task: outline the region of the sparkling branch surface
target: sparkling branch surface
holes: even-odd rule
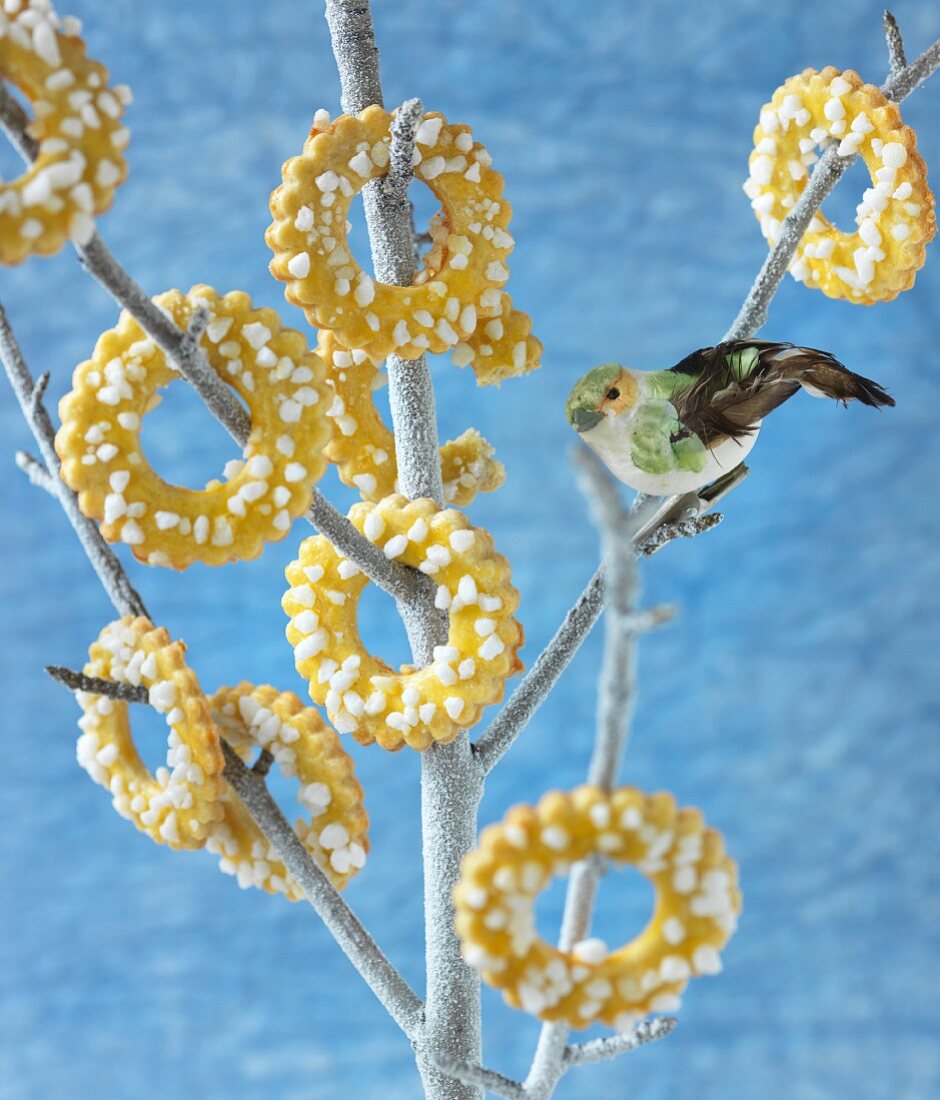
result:
[[[482,1049],[479,977],[461,959],[451,897],[463,857],[476,841],[478,805],[482,796],[482,775],[464,732],[450,744],[433,746],[422,755],[422,822],[427,984],[424,1035],[415,1048],[426,1095],[431,1100],[480,1100],[481,1089],[439,1071],[438,1057],[478,1064]],[[364,204],[376,278],[390,284],[409,285],[414,278],[416,261],[411,212],[407,199],[415,128],[424,110],[419,100],[408,100],[400,109],[393,124],[389,174],[364,188]],[[386,362],[400,491],[409,498],[428,497],[443,505],[434,391],[425,356],[410,362],[391,355]],[[383,104],[377,52],[368,0],[326,0],[326,12],[342,88],[342,108],[355,114],[372,103]],[[431,584],[413,602],[400,607],[416,664],[427,665],[432,659],[434,647],[447,641],[446,617],[434,608]]]
[[[886,10],[883,16],[883,25],[889,56],[891,76],[898,76],[907,66],[905,50],[900,30],[894,16],[890,11]]]

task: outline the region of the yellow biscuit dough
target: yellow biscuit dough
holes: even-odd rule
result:
[[[159,347],[125,311],[116,327],[100,336],[92,358],[75,368],[72,391],[60,402],[61,427],[55,440],[65,482],[77,492],[82,513],[100,521],[105,539],[126,542],[141,561],[183,569],[197,560],[212,566],[259,556],[266,542],[282,539],[310,502],[312,487],[326,469],[324,449],[331,432],[323,364],[300,333],[282,326],[276,312],[253,308],[248,294],[234,291],[223,296],[201,284],[186,294],[173,290],[153,299],[179,327],[186,329],[195,309],[206,308],[211,318],[201,341],[211,367],[245,400],[252,427],[242,458],[226,464],[224,480],[212,480],[201,492],[170,484],[158,477],[140,448],[141,418],[161,400],[158,391],[180,376]]]
[[[286,299],[304,308],[312,326],[333,330],[342,346],[363,350],[377,360],[393,353],[407,359],[451,350],[474,337],[480,317],[494,316],[509,272],[505,262],[514,243],[507,231],[511,207],[502,197],[503,178],[490,168],[491,158],[466,126],[448,124],[440,114],[426,114],[417,131],[414,176],[428,184],[443,207],[433,226],[434,244],[412,286],[402,287],[376,282],[360,267],[348,248],[347,221],[351,200],[368,180],[387,174],[391,115],[374,105],[357,116],[341,116],[331,123],[319,113],[302,154],[284,163],[282,184],[271,196],[273,222],[265,237],[275,256],[270,265],[273,275],[286,283]],[[539,348],[522,323],[515,323],[516,344],[499,349],[505,355],[504,374],[530,370]]]
[[[32,254],[48,255],[59,251],[69,238],[84,244],[95,234],[94,217],[110,208],[116,188],[127,176],[124,154],[130,135],[120,121],[131,94],[125,86],[108,87],[108,70],[86,56],[78,21],[70,17],[60,20],[48,0],[8,0],[0,11],[0,76],[18,87],[28,99],[35,116],[28,130],[40,142],[37,160],[19,177],[9,182],[0,181],[0,264],[16,265]]]
[[[609,793],[588,785],[571,791],[547,793],[536,806],[516,806],[503,821],[483,830],[478,848],[466,856],[455,892],[456,925],[465,960],[512,1005],[548,1021],[563,1021],[577,1029],[599,1021],[623,1031],[648,1012],[671,1012],[679,1007],[679,996],[691,977],[720,971],[719,952],[735,930],[740,904],[736,865],[725,853],[720,833],[705,827],[698,809],[677,807],[670,793],[649,794],[628,786]],[[595,854],[641,871],[656,887],[656,905],[651,921],[638,937],[613,951],[598,939],[585,940],[564,952],[539,937],[535,919],[535,900],[554,876],[567,874],[571,865]]]
[[[817,160],[816,147],[837,143],[839,155],[859,154],[869,170],[872,183],[857,208],[856,233],[842,232],[817,211],[802,239],[789,269],[794,277],[829,296],[863,304],[890,300],[913,285],[916,273],[925,263],[925,246],[936,234],[934,197],[926,182],[926,167],[916,148],[916,132],[903,124],[898,106],[853,72],[828,67],[820,72],[810,69],[785,81],[762,110],[750,159],[750,175],[744,187],[771,248],[780,237],[782,223],[807,184],[809,166]]]
[[[471,525],[459,511],[438,508],[433,502],[393,495],[376,504],[355,504],[349,518],[369,540],[383,548],[386,556],[429,574],[437,585],[436,606],[449,614],[448,644],[435,648],[432,663],[423,669],[407,665],[397,671],[365,649],[358,632],[358,601],[368,579],[321,535],[303,541],[298,557],[285,571],[290,586],[281,603],[290,620],[287,630],[299,674],[308,681],[311,698],[326,706],[331,721],[339,733],[351,733],[361,744],[377,743],[391,752],[407,745],[422,752],[435,742],[446,743],[478,721],[483,708],[502,699],[506,679],[522,668],[516,654],[523,641],[523,630],[514,617],[520,597],[511,584],[508,560],[494,551],[490,534]]]
[[[226,787],[221,775],[224,763],[218,733],[195,674],[185,664],[185,646],[145,618],[129,616],[107,625],[90,648],[85,675],[148,688],[150,705],[165,718],[169,729],[167,763],[152,776],[139,756],[130,732],[127,703],[107,697],[81,692],[76,695],[84,714],[78,723],[83,732],[77,743],[77,760],[94,781],[110,791],[115,810],[156,841],[177,849],[201,848],[222,817]]]
[[[528,373],[540,366],[542,344],[531,332],[531,319],[523,312],[513,308],[511,297],[503,291],[496,295],[485,292],[481,297],[477,328],[473,333],[454,349],[452,358],[457,366],[470,365],[474,371],[479,385],[497,385],[506,378]]]
[[[304,707],[295,694],[244,682],[235,687],[221,687],[209,700],[213,718],[225,739],[245,760],[258,746],[270,752],[285,777],[299,780],[298,800],[308,812],[310,821],[297,820],[295,829],[306,850],[339,890],[363,867],[368,849],[368,819],[363,803],[363,790],[355,777],[353,761],[341,746],[339,738],[313,707]],[[255,887],[284,895],[293,902],[304,896],[239,800],[228,790],[224,798],[224,816],[207,840],[206,849],[220,856],[220,869],[236,877],[242,888]]]
[[[385,382],[378,364],[361,350],[349,351],[337,343],[333,333],[323,329],[319,335],[317,351],[326,366],[326,380],[335,394],[327,415],[334,420],[333,437],[325,452],[328,459],[335,464],[344,483],[359,490],[363,500],[377,502],[397,490],[397,467],[393,434],[382,421],[372,395]],[[440,450],[445,503],[462,507],[471,503],[478,493],[493,491],[503,484],[506,469],[493,457],[493,447],[472,427],[456,439],[445,443]]]

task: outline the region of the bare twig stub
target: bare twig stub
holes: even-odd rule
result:
[[[892,76],[898,76],[907,66],[905,50],[901,33],[894,16],[890,11],[886,10],[883,16],[883,24],[889,56],[890,70]]]
[[[564,1060],[567,1067],[596,1063],[614,1058],[621,1054],[662,1038],[671,1033],[679,1023],[674,1017],[659,1017],[638,1023],[631,1031],[609,1037],[570,1046],[566,1048]]]
[[[125,702],[149,704],[149,694],[146,686],[121,683],[92,676],[61,666],[49,665],[44,669],[51,678],[67,687],[70,691],[102,695]]]

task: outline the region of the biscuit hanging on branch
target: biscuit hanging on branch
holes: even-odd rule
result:
[[[483,829],[478,848],[466,856],[455,892],[456,922],[464,959],[512,1004],[546,1021],[562,1021],[577,1029],[599,1021],[624,1031],[649,1012],[675,1011],[679,1006],[679,996],[693,976],[716,973],[722,968],[718,953],[735,930],[740,904],[736,864],[725,855],[721,834],[705,826],[698,809],[677,809],[672,794],[648,794],[628,786],[608,793],[596,786],[582,786],[570,792],[548,792],[536,806],[516,806],[502,823]],[[564,952],[538,936],[535,919],[535,900],[555,875],[568,874],[571,865],[594,856],[639,869],[656,887],[655,911],[646,929],[624,946],[611,951],[598,939],[585,940]]]
[[[865,191],[856,211],[856,232],[848,233],[838,229],[818,210],[802,239],[789,269],[794,277],[832,297],[867,305],[890,300],[913,285],[917,271],[925,264],[925,248],[936,232],[935,201],[926,179],[926,165],[917,151],[915,131],[902,123],[899,107],[874,86],[864,83],[856,72],[828,67],[819,73],[810,68],[786,81],[762,110],[749,163],[751,172],[744,186],[770,247],[776,244],[786,217],[807,184],[809,167],[818,159],[817,150],[837,142],[839,156],[860,155],[871,176],[871,187]]]
[[[376,742],[391,752],[407,745],[421,752],[435,742],[448,743],[461,731],[475,725],[485,707],[502,699],[506,679],[522,668],[516,653],[523,643],[523,629],[514,616],[520,597],[510,581],[510,563],[493,549],[491,536],[453,509],[440,509],[431,501],[392,495],[375,505],[359,504],[352,508],[349,519],[374,543],[383,547],[385,554],[432,577],[437,586],[436,607],[449,613],[448,642],[435,648],[431,664],[421,669],[406,664],[397,671],[365,648],[358,631],[358,602],[368,579],[321,535],[303,541],[298,558],[286,568],[290,586],[281,603],[290,620],[287,630],[299,674],[308,681],[312,700],[325,705],[334,727],[365,744]]]
[[[127,702],[79,691],[76,697],[84,713],[78,724],[83,731],[77,742],[77,759],[94,781],[109,790],[115,810],[156,841],[174,848],[201,848],[223,816],[225,788],[219,736],[195,674],[185,665],[185,646],[144,617],[127,617],[107,625],[90,648],[84,673],[88,676],[149,689],[150,706],[165,717],[169,729],[167,763],[152,775],[139,756],[131,734]]]
[[[388,174],[391,115],[374,105],[356,116],[341,116],[330,123],[319,114],[301,155],[285,162],[282,183],[270,197],[274,220],[265,237],[274,254],[270,267],[273,276],[286,283],[285,297],[303,309],[313,327],[331,329],[339,343],[380,360],[391,353],[410,360],[427,353],[453,352],[459,365],[473,365],[482,385],[536,368],[542,345],[529,335],[530,323],[501,292],[509,276],[507,260],[514,243],[507,230],[512,208],[502,196],[503,178],[490,167],[491,158],[465,125],[449,124],[440,114],[427,114],[416,132],[414,178],[427,184],[443,206],[431,224],[432,246],[412,285],[403,287],[375,281],[361,268],[348,247],[348,219],[351,200],[368,181]],[[479,331],[490,320],[500,320],[505,333],[497,338]]]
[[[209,319],[201,341],[211,368],[245,400],[252,424],[243,456],[225,465],[225,479],[209,481],[205,490],[192,490],[165,482],[153,469],[140,448],[141,419],[160,402],[159,390],[181,376],[165,354],[125,311],[116,327],[100,336],[91,359],[75,368],[72,391],[60,401],[61,427],[55,438],[64,480],[77,494],[83,514],[100,521],[105,539],[126,542],[140,561],[182,569],[197,561],[213,566],[258,557],[267,542],[285,538],[293,520],[309,506],[312,488],[326,468],[324,449],[331,433],[323,364],[300,333],[283,326],[271,309],[254,309],[248,294],[235,291],[223,296],[201,284],[186,294],[173,290],[153,299],[181,329],[187,329],[196,310],[205,310]]]

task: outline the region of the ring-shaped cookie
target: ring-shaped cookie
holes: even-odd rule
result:
[[[494,551],[490,534],[471,525],[459,511],[438,508],[433,502],[394,495],[376,504],[356,504],[348,518],[389,557],[427,573],[437,584],[436,606],[449,612],[448,644],[435,648],[431,664],[421,669],[406,665],[397,671],[368,651],[358,635],[358,601],[368,579],[321,535],[303,541],[298,558],[286,568],[290,588],[281,602],[290,620],[287,629],[299,674],[308,681],[311,698],[326,707],[332,723],[339,733],[351,733],[362,744],[376,743],[395,752],[406,744],[421,752],[435,742],[446,743],[477,722],[483,708],[502,699],[506,679],[522,668],[516,654],[523,641],[522,628],[514,617],[520,597],[511,584],[508,560]]]
[[[377,502],[397,490],[397,468],[394,437],[382,420],[372,395],[385,381],[378,363],[361,350],[349,351],[337,343],[333,333],[323,329],[319,335],[317,351],[326,366],[326,380],[334,395],[327,413],[334,421],[333,436],[325,451],[326,457],[337,466],[339,476],[345,484],[358,490],[365,501]],[[472,502],[478,492],[489,492],[501,487],[505,478],[505,468],[493,456],[493,448],[475,429],[469,428],[456,439],[447,442],[440,447],[441,470],[446,504],[463,507]]]
[[[222,687],[211,696],[209,703],[215,723],[226,740],[245,759],[259,747],[270,752],[286,778],[296,777],[300,785],[297,797],[310,819],[295,822],[295,830],[306,849],[339,890],[364,866],[368,847],[368,818],[364,807],[362,787],[355,777],[353,761],[343,748],[338,737],[313,707],[305,707],[295,694],[244,682],[235,687]],[[258,887],[272,893],[280,893],[295,902],[304,896],[239,800],[229,790],[224,799],[224,815],[206,842],[206,849],[219,855],[221,870],[236,877],[241,888]]]
[[[808,167],[817,160],[817,147],[837,143],[839,155],[860,154],[873,181],[856,210],[856,233],[842,232],[818,211],[804,235],[789,268],[792,276],[829,296],[863,304],[890,300],[912,285],[925,260],[925,247],[936,232],[934,196],[926,181],[926,165],[917,151],[915,132],[903,123],[898,106],[877,88],[863,82],[856,72],[828,67],[820,72],[810,69],[785,81],[761,111],[749,164],[751,173],[744,187],[770,247],[779,239],[783,222],[808,182]]]
[[[169,484],[156,474],[140,448],[141,419],[160,401],[158,390],[180,376],[162,351],[125,311],[116,327],[100,336],[91,359],[75,368],[72,391],[59,404],[62,425],[55,439],[64,481],[77,492],[82,513],[100,521],[105,539],[126,542],[140,561],[182,569],[197,561],[213,566],[259,556],[266,542],[284,538],[293,520],[309,506],[312,487],[327,466],[323,451],[331,432],[323,364],[300,333],[282,326],[276,312],[254,308],[248,295],[240,291],[221,296],[209,286],[196,286],[187,294],[172,290],[154,299],[179,327],[186,329],[195,309],[206,308],[211,318],[201,341],[210,365],[246,402],[252,426],[243,457],[226,464],[225,479],[210,481],[204,491]]]
[[[649,795],[629,786],[610,792],[584,785],[572,791],[547,793],[536,806],[516,806],[501,823],[482,830],[479,846],[465,858],[455,891],[456,923],[464,958],[490,985],[502,990],[507,1002],[545,1020],[561,1021],[578,1028],[599,1020],[622,1031],[648,1012],[672,1011],[679,1007],[678,997],[692,976],[717,973],[721,968],[718,953],[734,931],[740,906],[736,864],[725,854],[721,835],[706,827],[697,808],[678,809],[668,793]],[[539,937],[535,917],[535,900],[554,875],[566,875],[572,864],[596,855],[640,870],[656,887],[656,903],[652,919],[636,939],[611,952],[601,940],[585,940],[564,952]]]
[[[145,618],[129,616],[107,625],[89,649],[89,660],[84,669],[86,675],[149,689],[149,704],[165,717],[169,730],[166,766],[151,774],[139,756],[130,731],[127,702],[79,691],[76,697],[84,713],[78,724],[83,732],[77,741],[77,760],[94,781],[110,791],[115,810],[156,841],[177,849],[201,848],[222,816],[226,785],[221,775],[224,763],[218,733],[195,674],[185,664],[185,646]]]
[[[315,125],[301,155],[288,160],[283,167],[283,182],[270,197],[274,220],[265,237],[274,254],[270,267],[273,276],[285,282],[287,300],[303,308],[313,327],[332,329],[342,346],[361,349],[377,360],[393,353],[411,360],[426,352],[445,352],[471,337],[488,302],[508,280],[506,261],[514,243],[507,230],[512,209],[502,196],[503,178],[490,167],[491,158],[465,125],[450,124],[439,114],[427,114],[417,129],[414,176],[428,185],[443,205],[437,231],[442,242],[409,287],[376,282],[359,265],[349,250],[346,227],[351,200],[369,180],[385,175],[388,169],[391,115],[374,105],[356,116],[341,116],[322,130]]]
[[[0,11],[0,76],[16,85],[30,101],[35,117],[28,130],[39,142],[38,158],[18,177],[8,182],[0,181],[0,262],[9,265],[18,264],[32,254],[48,255],[59,251],[69,238],[85,244],[95,232],[94,217],[110,208],[116,187],[127,177],[124,154],[130,134],[120,121],[131,94],[125,86],[108,87],[108,70],[86,56],[77,19],[59,20],[50,3],[40,0],[15,0]]]

